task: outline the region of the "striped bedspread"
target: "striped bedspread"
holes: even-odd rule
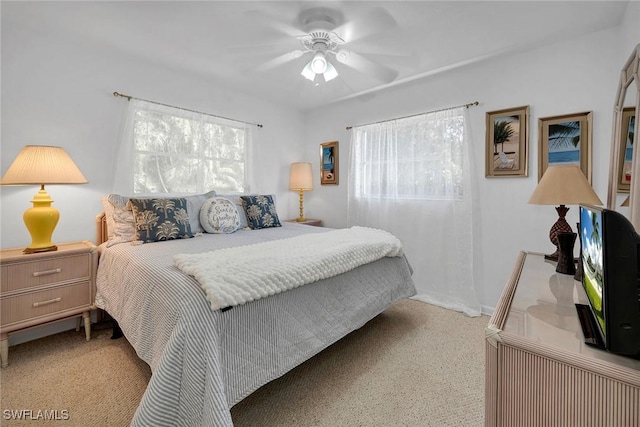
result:
[[[410,268],[404,257],[383,258],[345,273],[235,307],[227,311],[212,310],[199,283],[173,265],[172,259],[175,254],[197,253],[297,236],[306,233],[327,233],[329,229],[286,223],[281,228],[250,231],[242,230],[229,235],[210,235],[184,240],[154,243],[135,246],[124,243],[105,248],[102,244],[97,280],[96,304],[116,319],[138,356],[151,366],[152,377],[132,421],[132,426],[232,426],[230,408],[259,387],[280,376],[362,325],[397,301],[415,294]]]

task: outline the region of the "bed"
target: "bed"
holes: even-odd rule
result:
[[[328,233],[331,229],[284,222],[282,226],[253,230],[244,228],[229,234],[200,234],[193,238],[141,244],[109,244],[106,216],[102,214],[97,217],[97,237],[100,255],[97,277],[96,305],[114,318],[139,357],[151,366],[152,376],[131,424],[135,426],[232,426],[230,408],[261,386],[282,375],[372,319],[394,303],[415,294],[410,266],[404,256],[384,257],[341,274],[245,303],[214,310],[200,282],[174,265],[175,256],[179,254],[198,254],[228,248],[237,248],[310,234]]]

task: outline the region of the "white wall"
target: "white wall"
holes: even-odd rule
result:
[[[61,214],[60,220],[53,237],[54,242],[78,240],[94,240],[94,218],[101,210],[100,197],[111,191],[119,131],[128,101],[111,95],[115,91],[147,99],[265,125],[262,129],[256,128],[253,152],[254,179],[250,191],[277,194],[279,214],[284,217],[296,216],[297,195],[288,191],[288,165],[293,161],[299,161],[303,151],[304,125],[302,114],[224,87],[216,83],[216,79],[190,75],[179,69],[163,69],[116,52],[104,50],[81,39],[67,39],[57,34],[43,33],[33,28],[4,21],[2,28],[2,149],[1,170],[5,172],[23,145],[58,145],[65,148],[88,179],[89,184],[74,186],[47,186],[48,190]],[[1,247],[21,247],[30,244],[30,237],[22,221],[22,213],[31,205],[30,200],[37,191],[36,187],[3,187],[1,191],[0,229]]]
[[[620,51],[622,64],[627,60],[632,50],[640,41],[640,1],[630,1],[624,15],[622,23],[620,27],[621,34]]]
[[[477,210],[482,226],[477,232],[476,272],[478,292],[481,304],[488,309],[494,307],[520,250],[550,253],[554,249],[548,238],[548,231],[558,217],[553,207],[528,205],[528,200],[538,181],[538,118],[593,110],[593,186],[602,200],[606,200],[612,109],[620,68],[620,29],[597,33],[574,40],[490,60],[386,90],[362,100],[355,99],[308,112],[307,155],[309,160],[314,160],[319,142],[340,140],[340,175],[346,178],[348,161],[349,135],[344,126],[361,124],[477,101],[481,104],[469,110],[477,176],[480,193],[480,205]],[[523,105],[530,105],[529,162],[529,176],[518,178],[484,178],[485,112]],[[307,215],[323,219],[328,226],[341,227],[346,226],[346,208],[347,186],[343,178],[339,187],[318,186],[307,198]],[[567,216],[574,229],[577,221],[577,210],[574,206]]]

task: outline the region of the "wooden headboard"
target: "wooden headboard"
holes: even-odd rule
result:
[[[105,213],[102,212],[96,216],[96,245],[100,245],[108,240],[108,233],[106,217]]]

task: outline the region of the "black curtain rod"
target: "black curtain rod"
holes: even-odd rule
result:
[[[258,124],[229,118],[208,113],[198,111],[184,108],[162,103],[157,102],[135,97],[119,93],[120,92],[113,92],[114,97],[120,97],[125,98],[129,101],[133,99],[139,100],[155,104],[187,111],[210,116],[223,119],[234,121],[241,123],[252,125],[262,128],[263,126],[262,124]]]
[[[432,113],[449,110],[458,108],[463,107],[468,108],[472,106],[478,106],[480,102],[476,101],[471,103],[450,107],[421,113],[400,117],[370,123],[354,126],[347,126],[345,130],[349,130],[355,127],[365,126],[374,124],[378,124],[387,122],[401,119],[415,117],[421,115]]]

